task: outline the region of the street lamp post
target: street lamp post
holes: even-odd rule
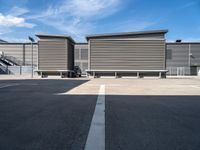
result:
[[[33,38],[29,36],[29,40],[31,41],[31,54],[32,64],[31,62],[32,70],[31,76],[33,79],[33,42],[35,42],[34,38]]]

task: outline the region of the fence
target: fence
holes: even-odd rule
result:
[[[167,75],[174,76],[186,76],[189,75],[187,76],[191,75],[191,72],[190,67],[167,67],[168,72]]]
[[[32,73],[32,67],[30,66],[10,66],[4,67],[6,66],[0,66],[0,71],[1,69],[0,74],[9,74],[20,75],[24,75],[31,74]],[[35,70],[38,68],[36,67],[33,68]]]

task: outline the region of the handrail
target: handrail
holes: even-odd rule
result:
[[[14,65],[22,65],[23,63],[23,62],[12,56],[5,56],[4,54],[4,58],[8,61],[12,63]]]

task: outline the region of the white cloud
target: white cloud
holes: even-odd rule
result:
[[[11,30],[10,29],[5,27],[6,28],[1,28],[0,26],[0,35],[6,34],[11,32]]]
[[[156,24],[156,22],[150,21],[145,21],[139,20],[141,21],[135,20],[133,21],[124,21],[120,23],[116,23],[116,26],[114,28],[115,31],[122,31],[124,32],[137,31],[143,30],[152,26]]]
[[[83,41],[86,34],[91,33],[95,27],[95,21],[99,21],[98,20],[109,16],[118,11],[121,0],[108,0],[110,1],[104,0],[64,0],[55,6],[49,6],[48,9],[42,12],[41,11],[37,14],[28,17],[28,19],[36,20],[42,22],[42,23],[53,27],[60,31],[71,35],[78,40],[79,40]]]
[[[11,27],[21,27],[32,28],[36,25],[31,23],[26,22],[24,18],[22,17],[17,17],[10,15],[4,15],[0,13],[0,26]]]
[[[196,4],[196,2],[194,1],[190,1],[192,2],[189,2],[185,4],[182,6],[181,5],[181,9],[189,8],[190,7]]]
[[[58,9],[60,12],[67,12],[71,14],[72,16],[81,17],[88,17],[100,15],[103,16],[107,16],[117,11],[117,7],[119,6],[120,0],[85,0],[73,0],[69,1],[64,1],[63,5]]]
[[[16,7],[14,7],[10,10],[9,14],[13,16],[20,16],[25,14],[29,12],[29,10],[28,9],[15,6]]]

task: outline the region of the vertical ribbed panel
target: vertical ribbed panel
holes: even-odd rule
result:
[[[86,69],[88,69],[88,44],[76,44],[75,47],[75,65],[80,67],[80,70],[81,68],[83,74],[87,73],[86,72]]]

